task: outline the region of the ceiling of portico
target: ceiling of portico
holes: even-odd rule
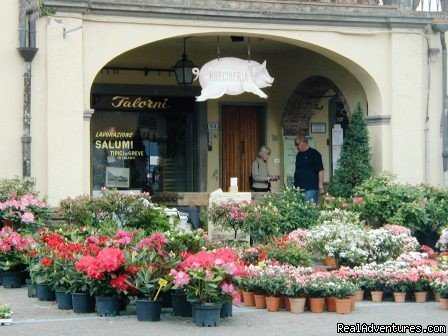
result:
[[[260,37],[251,37],[249,43],[249,39],[246,35],[243,41],[237,42],[232,41],[231,36],[220,36],[218,41],[217,36],[193,36],[186,39],[186,52],[189,58],[196,64],[200,66],[212,59],[218,57],[218,45],[220,52],[220,57],[236,57],[244,59],[248,59],[248,50],[250,45],[251,59],[258,60],[264,60],[270,56],[275,57],[288,54],[292,55],[299,54],[302,49],[293,45]],[[173,66],[180,58],[183,52],[183,38],[172,38],[148,44],[126,52],[110,61],[107,66],[123,66],[164,68]]]

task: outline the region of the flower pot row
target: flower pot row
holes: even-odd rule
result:
[[[347,313],[354,310],[356,299],[354,295],[348,298],[339,298],[331,297],[323,298],[301,297],[297,298],[282,296],[266,296],[263,294],[257,294],[253,292],[243,292],[245,306],[252,307],[259,309],[266,309],[270,312],[278,312],[283,305],[285,309],[293,313],[303,313],[307,305],[311,312],[318,313],[323,312],[325,309],[330,312]],[[348,303],[348,311],[346,306]]]
[[[58,309],[67,310],[72,310],[76,313],[92,313],[96,311],[97,315],[110,317],[119,315],[121,310],[123,310],[123,297],[115,296],[97,296],[93,297],[86,293],[68,293],[64,291],[54,291],[45,284],[35,284],[29,283],[29,290],[36,289],[35,295],[31,296],[29,291],[28,296],[35,297],[40,301],[57,301]],[[197,326],[218,326],[221,318],[232,316],[232,304],[230,301],[222,303],[208,304],[202,304],[195,302],[189,302],[184,293],[172,292],[172,296],[173,314],[177,316],[188,317],[193,317],[193,320]],[[154,300],[144,299],[135,300],[137,321],[160,321],[160,319],[163,303],[163,299]]]

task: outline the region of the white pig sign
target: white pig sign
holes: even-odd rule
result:
[[[201,95],[196,97],[196,101],[204,101],[208,99],[217,99],[225,94],[232,95],[237,95],[246,92],[251,92],[262,98],[267,98],[267,95],[259,89],[271,86],[274,80],[267,71],[266,66],[266,61],[261,64],[257,62],[230,57],[215,59],[206,63],[201,69],[194,68],[192,72],[196,76],[194,80],[199,78],[199,82],[202,88]]]

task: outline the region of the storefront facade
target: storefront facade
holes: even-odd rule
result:
[[[390,171],[402,182],[444,185],[443,153],[443,98],[442,47],[439,33],[431,29],[434,19],[446,20],[446,12],[404,14],[403,3],[388,6],[300,5],[294,1],[276,2],[218,1],[214,7],[206,1],[194,1],[188,9],[179,1],[172,1],[171,7],[157,6],[157,1],[141,6],[135,1],[135,7],[113,0],[90,3],[59,0],[43,1],[57,13],[36,19],[36,45],[39,49],[31,62],[25,62],[17,51],[19,32],[6,40],[3,58],[8,65],[0,84],[6,96],[0,135],[4,144],[2,152],[5,162],[0,169],[0,177],[22,176],[23,164],[22,146],[24,93],[23,64],[32,68],[31,95],[30,172],[37,180],[38,187],[53,205],[64,197],[95,193],[104,186],[128,190],[172,191],[197,192],[228,188],[230,177],[238,177],[240,190],[247,190],[248,168],[261,144],[266,144],[273,150],[269,162],[271,173],[282,177],[282,182],[273,185],[274,191],[291,182],[294,150],[291,146],[296,132],[304,132],[310,136],[310,141],[323,155],[327,183],[330,178],[337,152],[332,133],[336,123],[344,128],[351,111],[360,103],[368,123],[375,172]],[[262,63],[266,60],[266,70],[274,79],[272,86],[260,89],[269,96],[265,100],[250,92],[197,102],[201,89],[197,81],[190,85],[178,85],[172,68],[184,52],[184,40],[187,55],[199,69],[213,59],[231,57]],[[17,3],[8,2],[7,31],[17,32],[19,12]]]

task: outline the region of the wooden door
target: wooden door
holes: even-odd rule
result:
[[[222,143],[221,186],[224,191],[228,191],[231,177],[238,177],[238,183],[239,191],[250,191],[248,179],[251,169],[251,163],[256,157],[260,146],[261,146],[264,133],[264,117],[261,106],[250,106],[226,105],[222,107]]]

